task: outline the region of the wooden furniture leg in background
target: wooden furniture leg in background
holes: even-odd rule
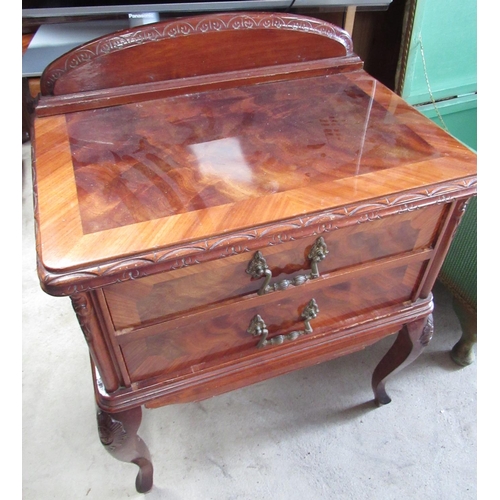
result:
[[[141,406],[121,412],[115,413],[108,413],[99,408],[97,410],[97,417],[99,437],[104,447],[112,456],[120,461],[134,463],[140,468],[136,479],[136,488],[139,493],[146,493],[153,487],[153,468],[149,451],[145,443],[137,434],[141,422],[142,414]]]
[[[34,108],[34,100],[30,92],[28,78],[22,78],[22,142],[24,143],[30,140],[31,132],[31,127],[32,115]]]
[[[431,314],[426,317],[407,324],[401,329],[394,343],[375,369],[372,378],[372,386],[377,404],[382,405],[390,403],[391,399],[386,392],[385,385],[388,378],[398,372],[416,359],[428,344],[432,337],[433,333],[433,316]]]
[[[451,356],[454,362],[462,366],[467,366],[473,363],[475,358],[474,348],[477,342],[477,314],[466,306],[456,299],[453,299],[453,305],[454,309],[460,322],[462,333],[460,340],[456,343],[451,352]]]
[[[345,18],[344,27],[345,31],[347,31],[352,38],[355,17],[356,11],[356,6],[348,6],[347,9]]]

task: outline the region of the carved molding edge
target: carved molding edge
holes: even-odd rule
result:
[[[82,331],[89,348],[91,358],[101,374],[104,385],[111,393],[124,384],[112,353],[108,347],[102,348],[106,344],[105,336],[97,317],[96,311],[90,293],[78,293],[70,296],[72,305]]]
[[[73,308],[86,341],[90,347],[93,342],[93,337],[90,322],[93,316],[93,306],[89,303],[89,299],[87,295],[83,293],[70,296]]]
[[[462,221],[466,211],[469,201],[469,199],[465,200],[461,200],[457,205],[456,220],[456,224],[452,237],[453,240],[458,231],[461,221]]]
[[[146,25],[102,38],[74,50],[51,64],[43,76],[42,87],[45,93],[52,94],[56,81],[67,72],[100,56],[146,43],[198,34],[229,31],[237,31],[257,29],[274,30],[289,30],[303,32],[326,37],[336,41],[345,47],[347,56],[353,55],[353,43],[348,33],[342,29],[338,27],[317,19],[287,14],[273,13],[266,13],[240,14],[229,13],[225,14],[197,16],[187,19],[182,19],[155,24],[150,26]]]
[[[430,342],[433,336],[434,332],[434,321],[433,316],[431,313],[427,318],[423,329],[421,334],[419,338],[419,343],[424,347],[426,347]]]
[[[435,203],[442,204],[449,203],[457,199],[475,195],[477,179],[473,177],[435,186],[431,189],[425,188],[421,190],[401,193],[390,197],[385,197],[362,204],[351,205],[275,223],[245,231],[222,236],[218,235],[201,241],[154,251],[150,253],[132,256],[92,267],[60,273],[52,273],[39,266],[41,286],[48,294],[60,296],[70,295],[91,290],[107,285],[135,279],[162,272],[181,268],[207,261],[247,252],[267,246],[272,246],[294,240],[326,233],[351,225],[378,220],[384,217],[419,209]]]

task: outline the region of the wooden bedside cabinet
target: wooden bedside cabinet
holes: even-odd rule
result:
[[[384,388],[388,378],[416,358],[432,336],[433,285],[468,199],[476,193],[476,156],[364,71],[346,32],[322,21],[288,14],[242,13],[199,16],[135,28],[95,40],[54,61],[43,74],[33,127],[33,161],[38,265],[41,286],[48,294],[70,297],[91,353],[101,442],[116,458],[138,464],[137,490],[146,491],[152,487],[153,471],[149,451],[137,434],[143,405],[149,407],[200,400],[355,351],[399,331],[395,342],[373,373],[372,385],[377,403],[391,401]]]

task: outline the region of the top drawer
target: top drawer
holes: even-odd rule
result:
[[[253,279],[246,271],[254,252],[237,255],[117,284],[104,288],[104,293],[115,330],[131,329],[169,319],[181,314],[190,312],[259,291],[265,279]],[[319,264],[319,274],[329,273],[343,268],[410,251],[432,246],[444,207],[440,205],[393,215],[366,223],[346,227],[322,234],[328,251],[327,255]],[[307,257],[318,236],[312,236],[260,249],[272,275],[270,285],[310,274],[312,261]]]

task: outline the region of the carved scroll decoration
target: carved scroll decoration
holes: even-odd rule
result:
[[[434,333],[434,323],[433,316],[431,313],[428,317],[421,334],[419,338],[419,342],[424,348],[428,345],[432,338]]]
[[[93,339],[89,322],[92,317],[92,311],[90,310],[91,306],[89,306],[88,295],[81,293],[70,296],[73,308],[75,312],[81,329],[87,342],[89,345],[92,343]]]
[[[124,445],[128,435],[123,425],[120,421],[116,420],[109,414],[99,410],[97,413],[98,431],[99,437],[102,444],[108,451],[112,452]]]

